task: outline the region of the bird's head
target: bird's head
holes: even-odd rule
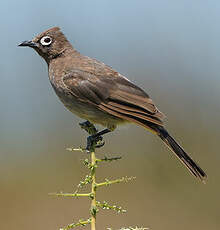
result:
[[[54,58],[55,58],[61,55],[68,49],[72,49],[71,45],[65,36],[61,31],[59,27],[53,27],[41,33],[35,37],[31,40],[22,42],[19,46],[25,46],[30,47],[37,51],[39,55],[43,57],[46,61],[48,63]]]

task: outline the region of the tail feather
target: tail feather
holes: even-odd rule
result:
[[[204,183],[207,176],[205,173],[199,166],[184,150],[174,139],[172,136],[170,136],[166,129],[160,126],[157,126],[156,132],[157,130],[158,135],[163,141],[171,150],[171,151],[175,153],[176,155],[187,168],[194,176],[198,178]]]
[[[108,113],[114,116],[128,121],[133,122],[144,127],[160,137],[162,140],[180,160],[194,176],[198,178],[203,182],[205,182],[206,177],[207,177],[204,171],[199,167],[197,163],[195,163],[179,144],[173,139],[162,125],[161,116],[157,115],[151,115],[148,113],[143,113],[143,110],[141,110],[135,106],[130,104],[123,101],[119,103],[118,104],[116,100],[112,101],[108,102],[110,103],[100,103],[99,108]]]

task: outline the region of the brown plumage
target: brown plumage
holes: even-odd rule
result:
[[[44,58],[48,65],[50,82],[59,98],[70,111],[78,116],[91,122],[100,124],[113,131],[119,123],[132,122],[142,126],[159,136],[164,143],[171,149],[192,174],[203,181],[206,177],[205,172],[192,160],[178,143],[171,137],[163,126],[163,120],[164,116],[157,108],[151,99],[142,89],[135,85],[122,75],[117,72],[110,67],[96,60],[82,55],[74,49],[63,34],[58,27],[54,27],[38,35],[32,40],[21,43],[20,46],[28,46],[33,48]]]

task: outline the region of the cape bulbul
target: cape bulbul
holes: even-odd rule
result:
[[[101,135],[115,129],[117,125],[129,122],[135,123],[149,130],[161,138],[161,139],[181,161],[193,175],[203,181],[206,177],[205,172],[199,167],[176,141],[169,134],[163,125],[163,120],[164,116],[157,108],[149,96],[142,89],[135,85],[125,77],[110,67],[96,60],[82,55],[77,51],[73,47],[58,27],[54,27],[38,35],[32,40],[23,42],[18,46],[27,46],[36,50],[38,54],[44,58],[48,65],[49,77],[51,83],[56,93],[65,106],[73,113],[80,117],[93,123],[100,124],[108,128],[98,134]]]

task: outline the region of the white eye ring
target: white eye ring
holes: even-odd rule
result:
[[[51,44],[52,42],[52,38],[48,36],[45,36],[41,38],[40,42],[43,46],[47,46]]]

